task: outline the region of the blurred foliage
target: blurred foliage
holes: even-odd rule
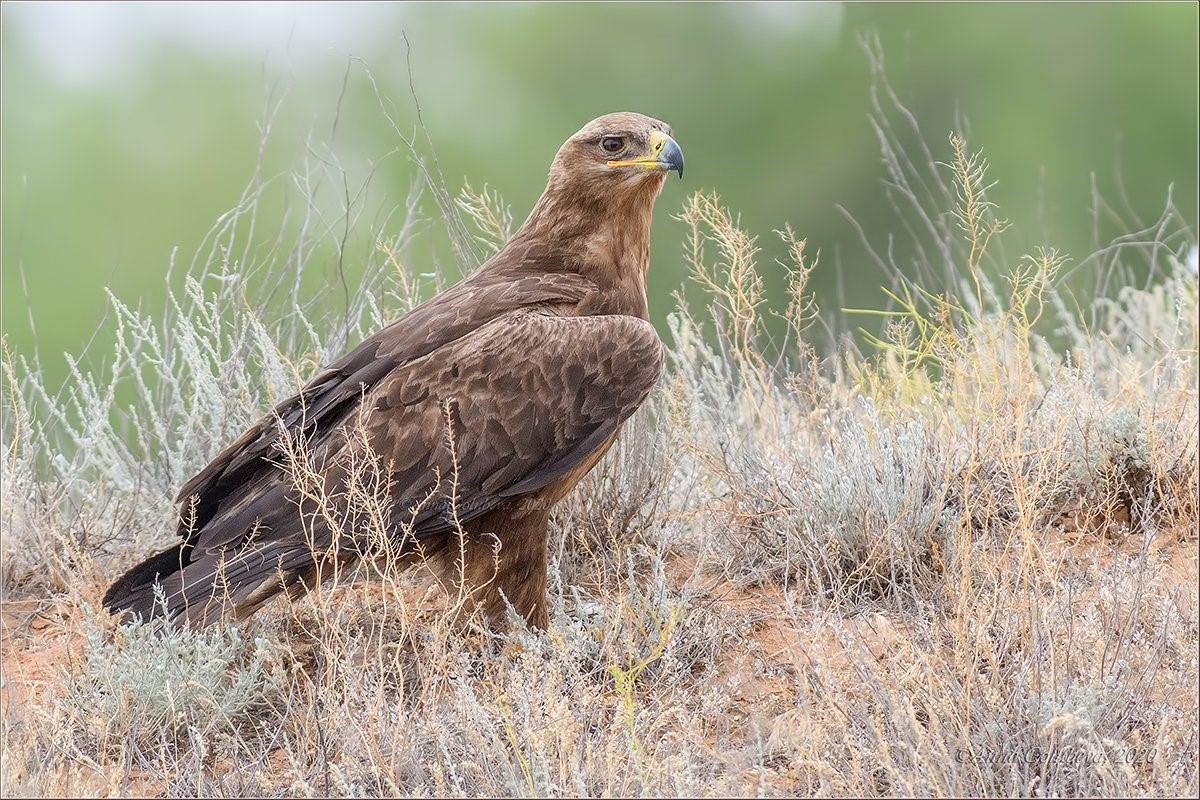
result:
[[[1189,218],[1196,216],[1197,12],[1196,4],[910,4],[778,6],[755,4],[533,4],[350,6],[329,13],[369,16],[359,35],[338,48],[219,48],[177,32],[145,37],[95,80],[66,80],[31,36],[29,7],[3,6],[3,72],[3,329],[13,351],[40,355],[49,378],[66,374],[62,353],[82,350],[104,314],[106,285],[125,301],[151,308],[163,302],[168,263],[177,247],[180,272],[216,218],[234,204],[255,169],[262,123],[278,108],[263,159],[264,175],[285,174],[308,160],[338,158],[360,183],[377,160],[357,228],[394,224],[418,173],[401,149],[378,97],[393,109],[399,129],[410,134],[416,119],[409,77],[451,192],[467,180],[499,191],[520,221],[538,194],[551,156],[561,141],[594,116],[613,110],[637,110],[670,121],[687,156],[686,180],[668,184],[657,213],[650,285],[652,317],[661,324],[684,277],[678,210],[695,189],[714,189],[761,235],[788,222],[823,256],[812,282],[824,307],[878,305],[883,277],[862,257],[857,235],[838,204],[882,243],[897,223],[882,190],[878,147],[867,119],[870,70],[858,37],[878,34],[891,81],[936,148],[967,119],[971,146],[984,148],[999,183],[992,196],[1017,230],[1042,234],[1020,246],[1050,245],[1079,256],[1093,247],[1092,174],[1102,195],[1129,219],[1154,220],[1173,183],[1175,201]],[[254,234],[266,245],[302,215],[281,190],[269,202]],[[426,245],[405,255],[418,272],[448,258],[432,224]],[[338,280],[335,254],[323,251],[309,262],[306,280]],[[110,6],[120,25],[136,25],[140,6]],[[364,238],[347,251],[347,269],[372,243]],[[765,234],[759,241],[768,252],[781,244]],[[334,200],[348,188],[329,185]]]

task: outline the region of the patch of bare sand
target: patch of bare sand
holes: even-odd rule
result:
[[[79,658],[82,646],[81,636],[70,624],[71,609],[64,603],[49,603],[31,600],[4,602],[0,615],[0,718],[8,724],[20,717],[33,705],[43,704],[47,691],[52,691],[71,658]]]

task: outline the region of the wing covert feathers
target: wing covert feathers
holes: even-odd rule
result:
[[[527,306],[492,314],[451,307],[430,318],[437,331],[395,323],[317,375],[303,390],[249,429],[180,490],[182,544],[135,567],[110,589],[104,604],[150,616],[155,614],[153,585],[158,581],[168,598],[167,614],[195,621],[211,618],[217,588],[239,614],[248,613],[279,590],[308,585],[329,553],[356,554],[368,545],[353,540],[353,523],[333,524],[312,511],[297,493],[282,452],[298,441],[321,466],[324,493],[343,502],[358,464],[384,464],[392,529],[398,546],[454,529],[521,495],[532,495],[554,484],[577,479],[651,391],[662,368],[662,346],[651,324],[631,316],[556,316]],[[492,298],[492,311],[505,306],[498,291]]]

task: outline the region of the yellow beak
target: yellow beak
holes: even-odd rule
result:
[[[656,130],[651,132],[649,140],[650,152],[648,157],[639,159],[614,161],[608,161],[606,165],[612,168],[625,167],[635,167],[648,170],[676,171],[682,179],[684,167],[684,159],[681,149],[672,137]]]

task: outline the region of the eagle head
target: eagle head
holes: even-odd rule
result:
[[[671,127],[666,123],[638,113],[620,112],[605,115],[592,120],[567,140],[559,150],[551,168],[551,178],[579,186],[583,184],[610,192],[623,188],[632,189],[645,188],[660,189],[667,173],[675,170],[682,178],[684,167],[684,158],[681,149],[671,135]]]

